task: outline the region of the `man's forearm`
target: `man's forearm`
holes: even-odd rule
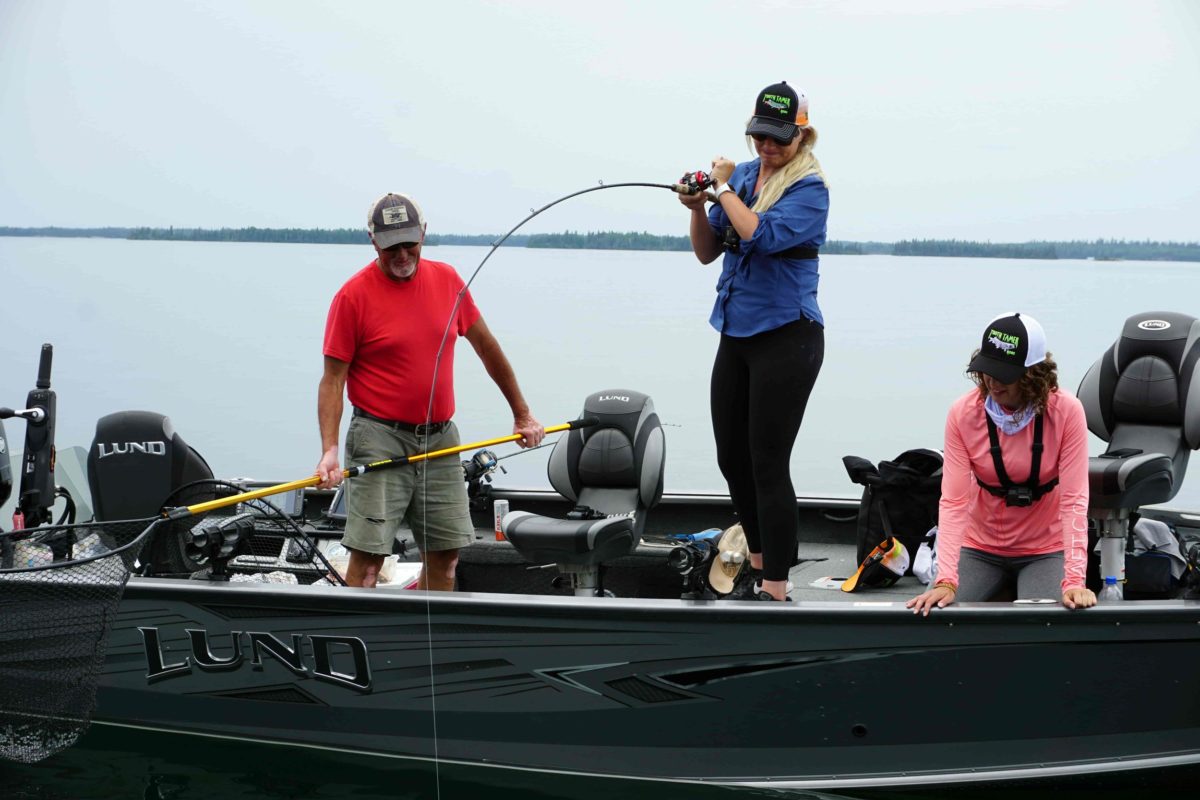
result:
[[[322,452],[328,452],[331,447],[336,449],[339,443],[339,434],[343,409],[343,399],[341,386],[336,386],[330,381],[323,379],[320,383],[318,393],[318,417]]]

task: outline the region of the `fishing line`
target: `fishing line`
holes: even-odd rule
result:
[[[424,428],[418,432],[419,447],[423,451],[428,449],[428,427],[432,421],[432,412],[442,355],[461,304],[475,279],[491,257],[513,234],[527,223],[547,210],[568,200],[586,194],[609,189],[638,187],[664,189],[681,194],[694,194],[703,191],[713,184],[706,173],[696,172],[684,176],[680,183],[672,184],[641,182],[603,183],[564,195],[537,209],[532,209],[528,215],[492,244],[488,252],[473,271],[456,298],[450,313],[436,354]],[[440,766],[436,706],[436,687],[434,670],[428,562],[422,564],[426,596],[427,649],[429,657],[429,665],[433,755],[435,770],[435,784],[440,799]],[[428,467],[422,471],[422,524],[425,530]]]

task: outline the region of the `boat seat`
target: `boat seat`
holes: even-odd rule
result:
[[[176,433],[171,422],[165,415],[147,411],[122,411],[98,419],[95,435],[87,458],[88,480],[96,521],[145,519],[159,513],[165,500],[179,487],[196,480],[211,479],[213,474],[207,462]]]
[[[598,566],[605,561],[628,554],[636,544],[633,532],[633,519],[627,516],[611,518],[576,520],[544,517],[527,512],[515,511],[505,516],[504,533],[527,561],[543,563],[555,563],[560,565],[585,568]]]
[[[515,510],[503,516],[500,527],[505,537],[527,562],[538,564],[555,563],[579,596],[603,595],[602,574],[603,564],[633,551],[640,540],[648,510],[658,503],[662,496],[665,447],[663,431],[649,396],[630,390],[609,390],[594,393],[586,399],[581,417],[596,417],[596,425],[567,432],[556,441],[547,465],[548,477],[553,488],[576,506],[564,520]]]
[[[1082,380],[1077,394],[1085,409],[1089,430],[1108,444],[1104,454],[1089,459],[1089,518],[1095,520],[1102,540],[1101,577],[1112,575],[1123,581],[1125,540],[1128,535],[1130,514],[1144,505],[1170,501],[1182,485],[1191,451],[1200,448],[1200,319],[1175,312],[1147,312],[1128,317],[1118,340],[1093,364]]]

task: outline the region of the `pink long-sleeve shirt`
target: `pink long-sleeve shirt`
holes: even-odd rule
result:
[[[1058,476],[1059,485],[1029,507],[1012,507],[979,486],[975,476],[993,487],[1000,484],[990,450],[985,410],[978,390],[973,390],[952,404],[945,426],[944,459],[937,546],[938,580],[958,584],[958,566],[961,547],[965,546],[1002,556],[1030,556],[1062,551],[1064,555],[1063,591],[1084,586],[1087,542],[1088,468],[1086,413],[1078,399],[1057,390],[1050,395],[1044,417],[1043,444],[1039,483],[1043,484]],[[1012,481],[1022,483],[1030,479],[1034,425],[1032,421],[1014,436],[998,431],[1005,470]]]

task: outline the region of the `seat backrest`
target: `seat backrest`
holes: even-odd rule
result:
[[[605,514],[618,514],[643,511],[655,506],[662,497],[665,456],[665,443],[662,428],[651,399],[645,394],[630,390],[609,390],[594,393],[586,399],[581,417],[596,417],[597,425],[570,431],[557,440],[548,463],[548,477],[553,487],[567,499]]]
[[[95,435],[87,459],[87,469],[95,516],[98,521],[146,518],[157,513],[170,494],[184,484],[213,477],[213,473],[204,459],[175,432],[169,419],[161,414],[145,411],[125,411],[108,415],[98,420]]]
[[[1200,448],[1200,321],[1188,315],[1172,312],[1146,312],[1129,317],[1125,322],[1120,337],[1088,371],[1081,382],[1078,395],[1085,409],[1089,430],[1108,444],[1107,452],[1136,448],[1146,453],[1161,453],[1171,457],[1176,490],[1181,484],[1190,451]]]

